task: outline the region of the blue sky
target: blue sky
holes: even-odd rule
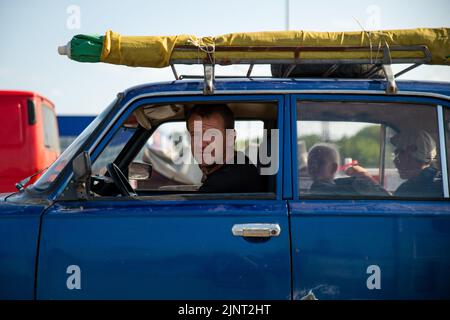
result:
[[[54,101],[58,114],[97,114],[115,97],[116,93],[136,84],[174,79],[170,69],[156,69],[134,68],[102,64],[80,64],[58,55],[57,47],[68,42],[74,34],[103,34],[108,28],[125,35],[168,35],[187,33],[202,36],[234,32],[284,30],[286,25],[285,10],[285,0],[198,0],[184,1],[178,0],[156,1],[130,0],[126,1],[44,0],[37,1],[27,0],[0,0],[0,38],[2,42],[0,53],[0,89],[19,89],[37,91]],[[361,29],[356,19],[367,29],[391,29],[425,27],[450,27],[450,4],[449,0],[371,1],[360,0],[322,1],[290,0],[290,29],[297,29],[317,31],[348,31]],[[450,67],[432,66],[423,66],[406,75],[402,79],[450,80]],[[218,72],[227,73],[244,73],[244,67],[225,67]],[[74,13],[71,8],[79,9],[79,27],[73,21]],[[198,72],[199,68],[183,67],[180,73]],[[254,74],[267,74],[268,69],[262,67]]]

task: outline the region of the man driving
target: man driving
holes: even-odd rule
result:
[[[191,141],[191,151],[203,174],[202,185],[199,189],[199,192],[208,193],[244,193],[265,192],[262,178],[257,169],[244,154],[236,152],[235,147],[235,143],[236,135],[234,127],[234,116],[231,110],[224,104],[216,104],[214,105],[196,105],[187,112],[186,119],[187,128],[189,132]]]

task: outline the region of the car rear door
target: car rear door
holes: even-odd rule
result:
[[[38,270],[37,299],[291,299],[290,248],[288,215],[286,202],[282,198],[282,170],[277,173],[277,191],[273,197],[265,198],[223,195],[215,199],[196,197],[173,199],[120,199],[77,201],[61,201],[52,206],[43,217]],[[218,101],[225,99],[269,100],[278,102],[278,121],[281,125],[284,115],[284,96],[222,97],[218,96],[207,99]],[[249,238],[246,230],[258,223],[257,228],[270,232],[265,236]],[[185,101],[192,98],[176,98],[152,99],[151,103]],[[278,137],[282,143],[283,134]]]
[[[321,299],[429,299],[450,297],[450,206],[448,200],[448,189],[445,135],[443,112],[448,112],[448,102],[438,100],[406,97],[323,95],[293,95],[291,99],[291,110],[293,133],[297,137],[291,146],[299,152],[292,159],[294,169],[293,200],[289,201],[292,242],[293,281],[294,299],[300,299],[305,297]],[[350,138],[350,132],[357,130],[355,125],[346,123],[345,134],[337,142],[330,138],[336,129],[330,121],[370,121],[370,109],[385,108],[379,112],[380,119],[392,119],[392,113],[398,112],[399,125],[408,120],[408,112],[429,115],[435,129],[436,143],[439,148],[438,161],[443,176],[442,185],[442,195],[431,199],[425,199],[420,195],[407,199],[392,197],[313,195],[307,193],[308,168],[307,153],[316,142],[313,136],[324,137],[326,143],[341,144],[339,150],[343,154],[347,147],[356,148],[359,142]],[[396,171],[386,160],[384,174],[391,173],[390,181],[384,181],[385,186],[393,182]],[[319,132],[313,128],[313,121],[323,119]],[[312,108],[307,108],[312,103],[324,110],[320,115]],[[343,105],[347,109],[341,113],[337,112]],[[370,141],[364,140],[362,147],[368,146]],[[304,145],[305,141],[309,141],[309,145]],[[365,108],[363,113],[359,108]],[[410,115],[416,119],[420,117]]]

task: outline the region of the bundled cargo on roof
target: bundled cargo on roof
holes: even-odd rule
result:
[[[198,37],[190,35],[164,36],[124,36],[109,30],[104,36],[77,35],[66,46],[58,48],[60,53],[68,55],[71,59],[82,62],[101,62],[138,67],[148,67],[159,68],[166,67],[173,63],[206,63],[217,64],[250,63],[257,60],[264,60],[270,63],[289,59],[317,61],[326,60],[333,62],[351,59],[355,60],[364,59],[374,62],[384,57],[385,53],[382,48],[389,48],[390,58],[397,59],[401,64],[401,58],[410,61],[427,58],[419,46],[425,46],[430,54],[427,64],[442,65],[450,65],[449,28],[438,28],[434,29],[418,28],[419,29],[401,30],[346,32],[323,32],[289,31],[242,33],[235,33],[213,37]],[[414,50],[404,50],[399,47],[409,47]]]

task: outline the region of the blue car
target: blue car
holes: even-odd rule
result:
[[[137,86],[123,92],[92,122],[36,182],[16,193],[0,195],[0,299],[272,299],[279,300],[316,299],[450,299],[450,213],[448,172],[450,145],[450,83],[397,81],[397,93],[387,92],[384,79],[335,79],[257,78],[215,78],[214,92],[205,92],[204,80],[188,79]],[[249,159],[262,179],[250,182],[259,186],[252,192],[201,192],[203,174],[193,159],[185,118],[190,109],[199,105],[204,107],[225,106],[234,114],[236,137],[234,148]]]

